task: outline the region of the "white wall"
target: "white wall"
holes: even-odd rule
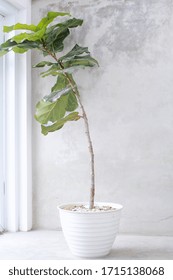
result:
[[[124,204],[121,226],[121,232],[142,234],[172,235],[173,230],[173,91],[173,3],[169,0],[149,0],[138,1],[132,0],[78,1],[34,0],[32,7],[32,16],[35,23],[49,10],[64,11],[70,11],[72,15],[84,19],[84,26],[72,33],[72,39],[67,41],[72,46],[76,43],[88,47],[101,64],[99,69],[81,71],[76,77],[85,107],[88,113],[95,152],[96,162],[96,200],[117,202]],[[56,209],[56,205],[64,202],[89,200],[89,160],[87,146],[82,121],[66,125],[61,131],[49,135],[45,137],[41,135],[39,125],[33,120],[33,177],[34,192],[33,199],[34,207],[33,212],[35,228],[44,228],[55,229],[60,226]],[[39,78],[39,70],[33,70],[33,106],[43,96],[49,93],[50,88],[53,84],[53,80]],[[33,64],[41,60],[41,56],[33,52],[32,60]]]

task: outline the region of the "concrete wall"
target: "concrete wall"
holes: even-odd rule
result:
[[[102,1],[80,0],[63,1],[47,0],[34,0],[32,6],[32,16],[35,23],[49,10],[62,11],[70,11],[73,16],[84,19],[84,26],[72,33],[72,39],[67,39],[70,47],[77,43],[83,46],[88,46],[91,52],[99,61],[101,67],[90,70],[81,71],[76,77],[82,97],[90,122],[91,132],[95,149],[96,167],[96,200],[122,203],[124,207],[120,231],[127,233],[169,235],[173,234],[173,30],[173,2],[169,0],[126,0],[108,0]],[[34,228],[56,229],[60,227],[59,221],[56,209],[56,204],[72,201],[87,201],[89,197],[89,159],[86,140],[82,121],[68,124],[60,131],[45,137],[40,134],[40,125],[33,121],[33,184],[34,188],[33,201]],[[54,81],[48,78],[43,79],[39,78],[39,70],[33,70],[33,106],[40,98],[48,93]],[[43,59],[39,55],[33,52],[31,61],[35,63]]]

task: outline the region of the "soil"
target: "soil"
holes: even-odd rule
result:
[[[84,205],[71,205],[67,206],[63,209],[75,212],[103,212],[107,211],[116,210],[116,208],[109,206],[95,206],[93,209],[89,209],[88,206]]]

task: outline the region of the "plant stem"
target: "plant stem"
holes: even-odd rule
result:
[[[89,209],[93,209],[94,207],[95,188],[95,170],[94,153],[93,146],[90,134],[90,131],[88,119],[85,109],[81,101],[81,99],[78,90],[75,85],[74,81],[70,79],[69,75],[65,72],[63,71],[63,73],[66,77],[68,81],[70,86],[71,86],[72,90],[76,96],[79,104],[81,108],[83,116],[83,118],[85,126],[85,131],[87,138],[89,151],[90,155],[91,167],[91,181],[90,194],[89,205]],[[43,46],[45,50],[49,55],[53,57],[60,66],[62,70],[64,70],[63,64],[59,61],[55,54],[50,52],[46,47],[47,46]]]
[[[86,131],[85,131],[87,138],[89,146],[88,146],[90,154],[91,166],[91,181],[90,196],[89,205],[89,209],[92,209],[94,206],[95,187],[95,171],[94,158],[94,154],[93,145],[91,139],[89,125],[88,119],[86,113],[86,112],[79,96],[77,94],[78,100],[78,101],[80,105],[83,115],[84,123],[85,123],[85,127]]]

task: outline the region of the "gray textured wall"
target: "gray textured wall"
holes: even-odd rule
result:
[[[87,46],[100,63],[100,68],[87,71],[81,71],[76,77],[85,107],[88,113],[95,152],[96,162],[96,181],[97,185],[96,196],[97,201],[112,201],[124,204],[121,226],[121,232],[144,234],[158,234],[171,235],[173,231],[173,76],[173,0],[134,0],[76,1],[34,0],[32,7],[32,16],[35,23],[49,10],[70,11],[72,15],[84,19],[83,27],[79,28],[76,34],[72,33],[72,39],[66,39],[71,46],[76,43]],[[54,229],[59,227],[59,222],[56,207],[59,203],[71,201],[86,201],[89,197],[89,160],[87,146],[82,121],[66,125],[63,130],[45,137],[41,135],[39,125],[33,120],[33,185],[34,189],[33,204],[34,227]],[[33,70],[33,106],[42,96],[46,95],[53,84],[53,80],[48,78],[40,79],[38,70]],[[41,56],[33,52],[32,59],[33,64],[41,60]]]

